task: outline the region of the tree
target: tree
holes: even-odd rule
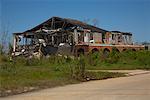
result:
[[[83,22],[87,24],[91,24],[96,27],[100,26],[99,25],[99,20],[95,18],[93,19],[92,19],[86,18],[88,19],[84,19]]]
[[[99,20],[95,18],[92,20],[92,24],[97,27],[98,25],[99,27]]]

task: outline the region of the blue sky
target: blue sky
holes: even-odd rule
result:
[[[132,32],[134,37],[134,41],[149,41],[150,43],[150,0],[0,0],[0,7],[1,33],[3,29],[3,27],[7,27],[9,31],[9,35],[10,34],[14,32],[22,32],[34,27],[35,26],[39,24],[53,16],[57,16],[67,18],[71,18],[83,21],[84,20],[88,19],[92,20],[93,19],[97,19],[99,23],[98,27],[108,30],[115,30],[128,32]]]

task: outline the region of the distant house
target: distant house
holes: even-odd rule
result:
[[[144,42],[141,44],[145,45],[145,50],[150,50],[150,43],[148,42]]]

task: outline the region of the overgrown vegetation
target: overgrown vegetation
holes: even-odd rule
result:
[[[150,68],[150,51],[125,51],[120,53],[118,52],[111,52],[109,56],[106,58],[101,55],[101,53],[95,54],[91,56],[93,56],[95,57],[92,57],[92,61],[90,58],[86,57],[88,59],[90,59],[90,61],[94,62],[95,63],[88,62],[87,67],[88,65],[88,69],[101,69],[103,70],[110,69],[108,70],[113,69],[117,69],[121,70],[126,69],[128,70],[133,69],[145,69],[149,70]]]
[[[103,79],[115,77],[124,76],[125,75],[121,73],[107,72],[89,72],[86,70],[97,69],[128,69],[150,69],[150,52],[148,51],[141,51],[135,52],[127,51],[122,53],[112,52],[107,58],[103,56],[102,57],[102,52],[98,53],[91,54],[77,58],[73,58],[61,56],[62,57],[55,56],[51,56],[48,58],[35,59],[37,58],[28,59],[23,57],[17,57],[12,60],[9,59],[9,56],[4,55],[0,55],[0,92],[1,96],[5,96],[5,95],[13,93],[14,94],[32,90],[37,89],[51,87],[68,84],[81,82],[82,81],[92,80],[99,79]]]
[[[3,96],[13,93],[13,94],[23,92],[25,87],[28,89],[25,91],[30,91],[30,87],[32,90],[37,89],[50,87],[54,87],[59,85],[63,85],[67,84],[80,82],[80,81],[73,78],[72,77],[70,71],[71,73],[70,64],[69,66],[70,59],[65,59],[62,57],[57,57],[53,56],[47,59],[46,58],[38,59],[32,58],[34,59],[27,59],[22,57],[18,57],[13,60],[15,61],[4,60],[5,56],[1,56],[0,73],[0,87],[1,95]],[[29,88],[27,88],[28,86]],[[8,92],[10,93],[7,93]]]

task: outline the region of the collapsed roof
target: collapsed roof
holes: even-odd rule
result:
[[[122,33],[124,35],[128,35],[132,36],[132,34],[128,32],[124,32],[116,31],[112,31],[110,32],[117,33]]]
[[[24,32],[24,33],[27,32],[34,32],[42,28],[51,29],[56,29],[60,28],[67,29],[68,27],[72,27],[76,26],[77,27],[78,26],[83,28],[84,29],[88,29],[92,31],[93,32],[105,33],[109,31],[93,26],[88,24],[87,24],[77,20],[67,18],[53,17],[44,22],[31,29]]]

